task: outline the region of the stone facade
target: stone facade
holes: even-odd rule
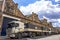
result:
[[[0,0],[0,29],[1,31],[2,19],[2,8],[3,0]]]
[[[17,4],[16,4],[11,0],[6,0],[5,5],[6,3],[3,13],[4,14],[16,17],[16,18],[20,18],[22,20],[19,20],[25,23],[28,22],[33,24],[36,25],[45,27],[49,27],[53,28],[52,23],[47,23],[47,20],[46,19],[40,20],[39,19],[37,14],[33,12],[32,13],[32,14],[28,16],[24,16],[20,10],[19,10],[17,6],[19,5]],[[2,15],[0,15],[0,25],[2,21],[1,22],[2,18]],[[0,8],[1,8],[1,7],[0,6]]]
[[[1,13],[3,1],[0,1],[0,11]]]
[[[1,29],[2,21],[2,14],[0,14],[0,27]]]
[[[27,20],[28,22],[38,25],[38,26],[42,25],[39,19],[38,19],[38,15],[32,12],[32,14],[28,16],[26,16],[27,19],[29,19]],[[29,20],[30,20],[30,21]]]
[[[23,15],[21,11],[19,10],[17,6],[19,5],[17,4],[16,4],[11,0],[6,0],[6,4],[5,8],[4,13],[5,14],[16,17],[23,17]]]

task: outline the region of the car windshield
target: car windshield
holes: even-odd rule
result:
[[[17,27],[20,25],[17,23],[9,23],[8,26],[8,28]]]

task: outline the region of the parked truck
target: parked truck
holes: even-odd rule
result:
[[[18,21],[12,21],[8,23],[7,31],[7,35],[11,38],[21,38],[25,36],[32,37],[38,36],[47,35],[51,34],[51,30],[48,28],[41,26],[35,25],[31,23],[25,23]]]

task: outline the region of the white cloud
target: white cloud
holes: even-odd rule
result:
[[[60,1],[60,0],[55,0],[55,2],[56,2]]]
[[[46,19],[50,22],[52,22],[53,27],[60,27],[60,19]]]
[[[46,1],[42,0],[40,1],[36,1],[35,3],[31,4],[30,4],[27,6],[21,6],[20,9],[23,13],[23,14],[27,15],[26,14],[33,12],[37,13],[41,11],[46,11],[47,13],[56,12],[60,12],[60,8],[56,7],[58,6],[58,4],[54,5],[52,5],[51,1]]]
[[[38,13],[42,14],[42,13],[45,13],[46,12],[46,13],[52,13],[52,12],[55,12],[56,13],[60,12],[60,8],[57,7],[58,6],[58,4],[54,5],[51,3],[51,1],[44,1],[44,0],[41,0],[41,1],[36,1],[35,3],[31,4],[28,5],[28,6],[21,6],[20,9],[23,12],[24,15],[28,15],[31,14],[33,12],[37,13],[39,15]],[[44,15],[43,18],[46,18],[48,20],[48,23],[50,20],[51,22],[55,22],[55,23],[53,23],[53,25],[54,27],[57,26],[57,24],[58,24],[58,26],[60,26],[59,23],[60,23],[60,19],[50,19],[46,17]],[[57,0],[55,0],[57,2]],[[41,18],[40,18],[41,19]],[[57,21],[57,22],[56,22]],[[59,23],[58,23],[59,22]]]
[[[53,23],[53,27],[60,27],[60,23]]]
[[[60,23],[60,19],[57,19],[59,23]]]
[[[56,26],[57,23],[53,23],[53,27],[57,27],[57,24]]]
[[[43,16],[42,20],[43,18],[47,19],[47,22],[52,22],[53,27],[60,27],[60,19],[50,19],[44,16]]]

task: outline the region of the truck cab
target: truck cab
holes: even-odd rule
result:
[[[15,37],[16,35],[14,34],[17,34],[19,32],[23,32],[24,30],[24,23],[19,21],[12,21],[8,23],[7,31],[7,35],[10,37]]]

